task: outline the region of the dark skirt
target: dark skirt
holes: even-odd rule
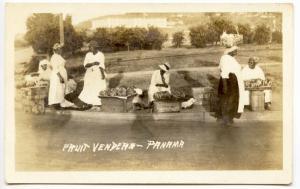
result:
[[[227,92],[225,95],[223,92],[223,86],[222,77],[220,77],[219,85],[218,90],[219,103],[219,107],[217,113],[217,118],[222,119],[225,121],[232,121],[234,117],[235,118],[239,118],[241,114],[238,113],[239,95],[239,90],[238,81],[236,75],[232,73],[230,73],[228,78],[227,81]]]

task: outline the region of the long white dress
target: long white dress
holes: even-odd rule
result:
[[[105,69],[105,63],[104,65],[105,58],[103,53],[98,51],[95,55],[91,52],[90,52],[86,54],[84,61],[84,66],[89,63],[97,62],[101,63],[99,65],[95,65],[86,69],[86,72],[84,78],[84,84],[83,89],[79,96],[79,99],[88,104],[95,105],[101,105],[101,99],[97,96],[99,96],[99,92],[106,89],[106,80],[102,78],[100,67],[104,69]]]
[[[244,109],[244,90],[244,84],[243,79],[241,73],[242,69],[240,65],[236,60],[235,58],[227,54],[226,54],[222,56],[220,62],[219,67],[221,71],[221,77],[224,78],[228,79],[230,73],[234,73],[237,78],[239,91],[239,100],[238,109],[238,113],[242,113]]]
[[[160,70],[156,70],[152,75],[151,81],[148,92],[148,101],[151,102],[154,100],[154,95],[156,92],[169,91],[167,92],[171,93],[171,89],[169,85],[170,76],[169,72],[164,73],[163,78],[164,76],[165,82],[168,86],[168,88],[163,87],[159,87],[155,85],[158,84],[163,84],[162,78],[160,72]]]
[[[251,69],[248,65],[244,67],[242,71],[242,76],[244,81],[254,79],[258,79],[265,80],[265,75],[262,69],[257,65],[256,65],[254,69]],[[268,89],[269,90],[264,90],[265,99],[265,103],[271,102],[272,98],[272,91]],[[250,105],[250,92],[247,90],[245,90],[244,96],[244,104],[246,105]]]
[[[50,105],[55,104],[59,104],[64,102],[65,91],[65,87],[67,82],[67,72],[65,68],[65,61],[63,57],[61,55],[54,53],[51,58],[50,60],[50,64],[52,68],[52,70],[50,78],[50,83],[48,100],[48,104]],[[64,80],[64,83],[61,83],[57,73],[60,73]]]

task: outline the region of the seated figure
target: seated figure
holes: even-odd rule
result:
[[[244,81],[255,79],[258,79],[265,80],[265,75],[263,71],[257,64],[259,59],[256,57],[251,57],[250,59],[249,57],[248,65],[243,68],[242,71],[242,76]],[[264,90],[265,105],[265,109],[270,110],[271,106],[272,97],[272,93],[271,89],[266,89],[268,90]],[[249,90],[245,90],[245,100],[244,105],[250,105],[250,94]]]

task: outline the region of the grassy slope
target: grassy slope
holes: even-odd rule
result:
[[[153,50],[149,51],[144,50],[134,51],[127,52],[127,51],[112,53],[105,53],[107,72],[110,73],[126,72],[139,71],[146,71],[153,70],[157,69],[158,65],[168,60],[172,67],[173,68],[201,67],[204,66],[217,66],[220,58],[223,53],[224,48],[216,46],[211,47],[200,49],[185,49],[187,48],[173,49],[168,48],[160,51]],[[260,57],[262,62],[280,62],[282,58],[281,51],[281,47],[278,45],[274,45],[270,47],[266,46],[261,46],[245,45],[240,47],[239,54],[237,58],[241,64],[246,64],[250,56],[256,56]],[[67,60],[67,66],[66,64],[68,70],[72,73],[76,73],[76,75],[81,75],[84,73],[84,69],[82,69],[78,72],[79,68],[82,67],[83,60],[83,56],[78,56]]]

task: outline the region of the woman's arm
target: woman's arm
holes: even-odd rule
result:
[[[104,71],[106,71],[101,67],[99,67],[101,73],[102,79],[105,79],[105,75]]]
[[[57,76],[59,77],[61,83],[64,83],[64,80],[60,73],[61,72],[57,72]]]
[[[85,64],[85,68],[89,68],[95,65],[99,65],[101,63],[97,62],[92,62],[94,63],[89,63]]]

